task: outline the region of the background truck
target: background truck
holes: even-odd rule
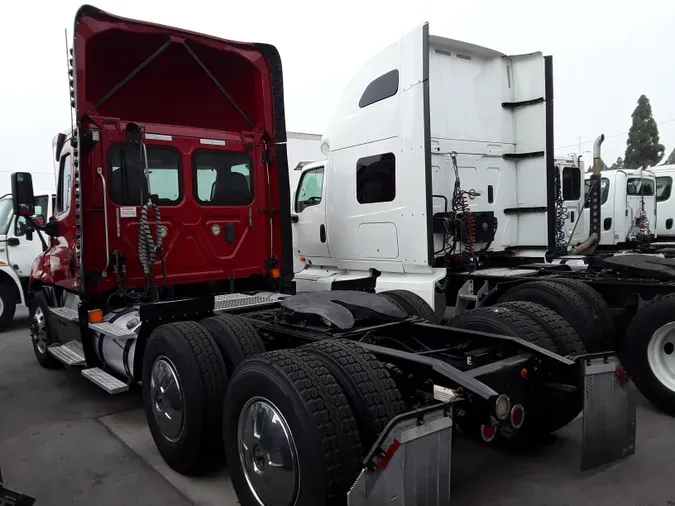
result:
[[[170,467],[186,475],[208,471],[225,458],[240,504],[311,505],[384,503],[412,492],[421,504],[447,503],[450,489],[450,451],[454,426],[486,443],[522,448],[563,426],[585,409],[581,467],[587,469],[634,453],[635,407],[629,398],[625,371],[613,353],[586,354],[580,336],[556,313],[540,305],[501,305],[460,314],[451,327],[439,326],[430,305],[410,291],[394,290],[379,295],[342,284],[342,290],[294,295],[283,86],[279,54],[273,46],[223,40],[177,29],[114,16],[86,5],[77,12],[71,66],[74,131],[57,138],[58,178],[55,219],[36,228],[48,238],[48,248],[33,265],[30,282],[31,336],[37,361],[44,367],[78,367],[86,378],[110,393],[122,393],[140,382],[147,422],[158,450]],[[405,57],[406,93],[414,110],[425,86],[429,43],[444,44],[445,39],[431,38],[426,23],[402,39],[390,53],[398,66]],[[36,212],[30,173],[12,174],[14,212],[28,218]],[[166,106],[179,90],[182,100]]]
[[[26,301],[25,296],[33,263],[43,250],[43,244],[35,231],[34,227],[26,217],[17,215],[13,211],[12,195],[4,195],[0,200],[0,331],[4,330],[11,324],[17,305],[25,305]],[[43,224],[52,216],[55,194],[41,194],[35,196],[35,212],[32,218],[39,224]]]
[[[665,241],[667,246],[672,246],[672,243],[675,238],[675,197],[672,196],[673,180],[675,176],[675,165],[664,165],[651,166],[650,170],[656,175],[656,188],[657,214],[658,218],[655,229],[659,241]]]
[[[432,307],[438,320],[505,300],[538,303],[558,312],[574,327],[589,351],[619,350],[638,387],[650,401],[668,413],[675,414],[675,365],[674,298],[663,297],[673,291],[675,272],[670,258],[632,254],[625,242],[654,228],[653,177],[648,171],[612,173],[615,205],[610,216],[602,205],[601,136],[594,147],[594,165],[586,195],[580,164],[554,159],[553,59],[538,52],[513,56],[459,41],[431,37],[414,59],[405,40],[380,52],[358,72],[346,89],[324,133],[322,148],[328,159],[304,167],[293,204],[294,249],[305,267],[294,275],[295,286],[299,293],[349,287],[382,291],[403,289],[414,293]],[[603,238],[613,231],[611,251],[603,252]],[[576,223],[585,234],[570,239]],[[651,252],[649,245],[637,240],[635,245]]]
[[[607,251],[615,251],[619,248],[630,248],[639,244],[646,246],[658,237],[659,221],[657,212],[656,181],[656,176],[654,172],[647,170],[612,169],[602,171],[600,182],[601,200],[602,228],[598,248]],[[590,202],[586,199],[583,217],[583,236],[587,238],[590,221],[589,211]],[[591,185],[591,174],[585,174],[585,195],[588,196]]]

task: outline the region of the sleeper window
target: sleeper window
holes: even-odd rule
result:
[[[370,156],[362,158],[357,161],[356,173],[357,183],[357,201],[361,204],[365,204],[385,202],[390,202],[395,199],[396,191],[396,178],[395,155],[392,153],[385,153],[385,154]]]

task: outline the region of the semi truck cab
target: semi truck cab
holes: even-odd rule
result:
[[[14,215],[12,195],[6,195],[0,198],[0,331],[5,330],[11,322],[14,316],[16,305],[26,305],[26,290],[29,284],[31,271],[33,264],[43,251],[43,246],[37,231],[26,217]],[[36,194],[33,220],[40,224],[44,224],[52,216],[55,194]]]

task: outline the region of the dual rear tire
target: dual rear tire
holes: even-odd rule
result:
[[[144,356],[143,381],[146,416],[154,440],[165,461],[175,470],[184,474],[198,474],[214,468],[224,455],[235,490],[242,505],[276,504],[287,505],[340,505],[361,468],[362,459],[386,424],[405,409],[400,393],[384,365],[358,344],[347,340],[324,340],[297,349],[267,352],[258,333],[245,319],[229,314],[194,322],[173,323],[159,327],[149,337]]]

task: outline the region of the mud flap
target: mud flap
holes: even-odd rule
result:
[[[448,505],[450,501],[450,487],[452,436],[453,432],[452,403],[432,406],[400,415],[390,422],[375,443],[364,461],[364,468],[348,493],[347,500],[348,506],[409,506],[422,505],[435,506]]]
[[[636,407],[626,374],[618,358],[609,353],[583,357],[584,377],[584,396],[581,470],[585,471],[626,457],[635,453],[636,415]]]

